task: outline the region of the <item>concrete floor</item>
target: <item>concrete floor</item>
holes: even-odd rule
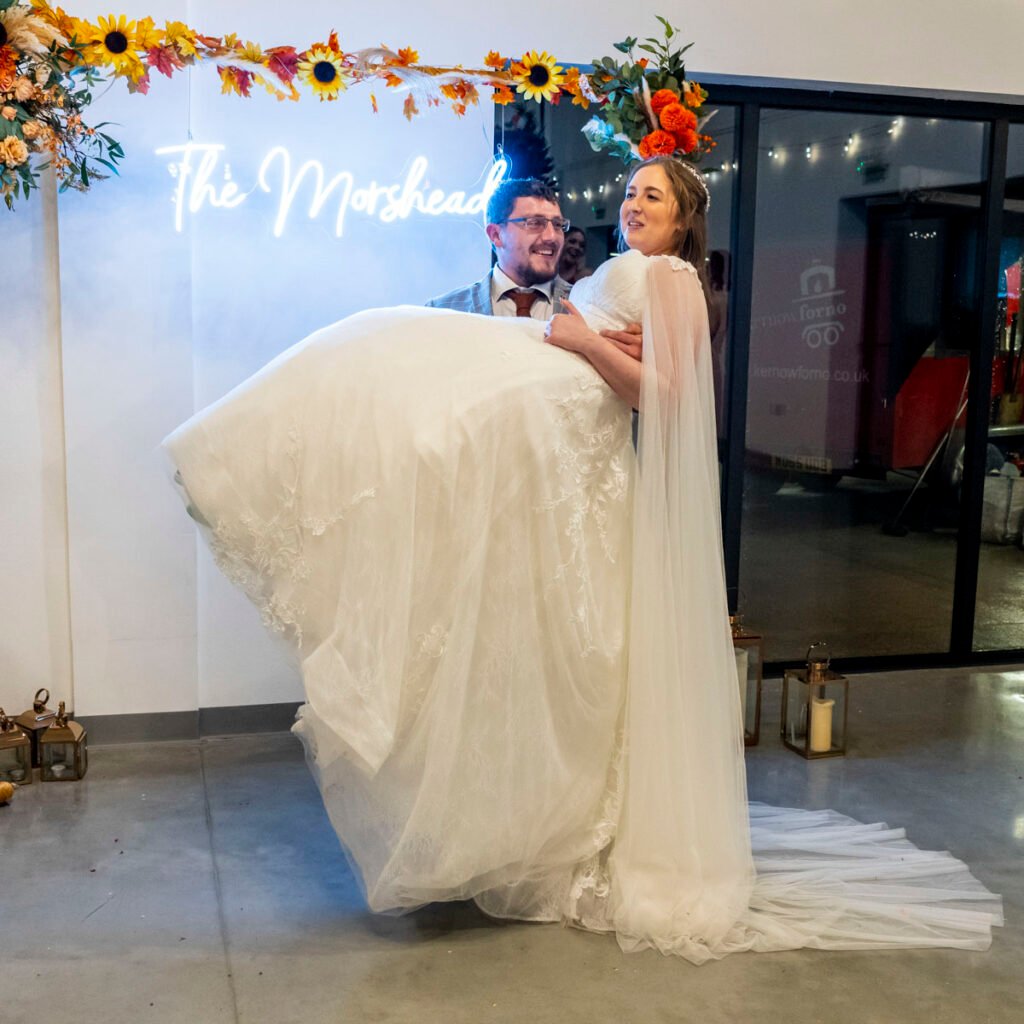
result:
[[[551,926],[493,923],[469,904],[436,905],[402,918],[367,914],[293,736],[280,734],[94,748],[89,776],[81,783],[31,785],[0,811],[0,915],[5,943],[0,1021],[12,1024],[56,1017],[43,1004],[68,1005],[61,1019],[78,1022],[179,1022],[183,1024],[363,1022],[611,1022],[620,1023],[784,1021],[788,1024],[991,1024],[1024,1020],[1024,671],[958,670],[858,677],[851,688],[851,752],[844,760],[809,763],[781,748],[777,736],[779,683],[767,683],[763,741],[748,757],[751,796],[768,802],[835,809],[860,818],[904,825],[918,846],[951,850],[1004,898],[1007,921],[987,954],[940,951],[742,954],[698,968],[653,952],[624,956],[611,938]]]

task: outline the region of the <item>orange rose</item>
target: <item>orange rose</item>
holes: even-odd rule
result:
[[[677,92],[667,89],[662,89],[655,92],[651,98],[651,107],[656,116],[660,116],[663,109],[668,105],[674,103],[678,103],[680,98]]]
[[[15,167],[24,163],[29,158],[29,152],[27,147],[21,139],[14,136],[6,136],[0,143],[0,162],[6,163],[8,167]]]
[[[644,159],[657,155],[671,155],[677,147],[676,137],[667,131],[657,130],[645,136],[639,143],[640,156]]]
[[[29,120],[25,122],[22,127],[24,138],[28,140],[32,140],[38,137],[42,134],[42,127],[38,122]]]
[[[695,114],[680,103],[676,102],[664,107],[660,114],[661,125],[665,130],[677,134],[684,131],[695,131],[697,126],[697,118]]]
[[[31,99],[35,92],[35,84],[28,78],[23,76],[17,78],[13,86],[13,90],[14,98],[20,102],[25,102]]]
[[[698,147],[699,141],[697,133],[691,129],[686,129],[681,132],[675,134],[674,139],[679,149],[688,154],[692,152]]]
[[[0,116],[7,120],[11,121],[15,120],[17,113],[16,108],[6,105],[0,109]]]

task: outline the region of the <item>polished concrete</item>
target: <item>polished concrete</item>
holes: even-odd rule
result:
[[[901,824],[921,847],[950,849],[1004,897],[1007,921],[987,953],[937,951],[744,954],[698,967],[654,953],[622,955],[613,939],[552,926],[495,923],[468,904],[436,905],[401,918],[367,914],[293,736],[285,733],[93,748],[90,772],[82,782],[25,786],[0,813],[0,922],[4,943],[0,1021],[149,1022],[277,1024],[608,1022],[617,1024],[786,1022],[790,1024],[1010,1024],[1024,1019],[1024,671],[964,670],[861,676],[852,682],[851,753],[843,760],[809,763],[781,748],[777,736],[779,683],[767,683],[764,737],[748,758],[751,797],[774,803],[836,809],[856,817]]]

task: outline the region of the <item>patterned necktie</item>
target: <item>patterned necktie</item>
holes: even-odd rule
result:
[[[516,317],[530,317],[533,304],[540,297],[540,293],[535,290],[524,291],[518,290],[511,290],[505,294],[511,297],[516,305]]]

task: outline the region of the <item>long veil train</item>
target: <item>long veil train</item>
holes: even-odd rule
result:
[[[607,916],[624,949],[652,947],[697,962],[745,949],[763,951],[805,947],[840,949],[933,946],[987,949],[993,925],[1002,924],[1001,903],[951,855],[917,850],[899,829],[861,824],[832,811],[815,812],[751,805],[748,812],[741,727],[723,572],[711,351],[701,289],[693,268],[674,259],[651,260],[644,318],[644,366],[633,524],[633,564],[625,745],[628,753],[622,815],[609,859],[610,883]]]

